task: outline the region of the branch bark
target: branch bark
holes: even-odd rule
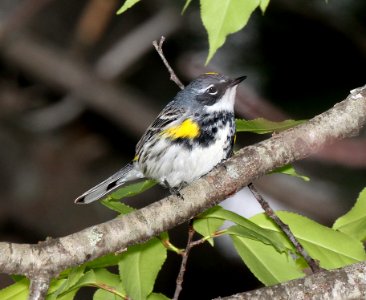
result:
[[[217,300],[247,300],[270,299],[295,299],[300,300],[311,299],[334,300],[359,299],[365,299],[366,295],[366,262],[360,262],[362,263],[355,264],[339,269],[321,272],[299,279],[290,281],[280,284],[230,296],[214,299]]]
[[[31,280],[30,286],[30,290],[28,300],[40,300],[45,298],[47,294],[47,292],[49,288],[50,282],[50,278],[46,277],[39,276]]]
[[[306,123],[275,135],[269,139],[240,150],[231,158],[210,172],[181,191],[184,201],[175,196],[170,196],[141,209],[119,218],[87,228],[81,231],[61,238],[49,239],[35,245],[0,242],[0,272],[11,274],[23,274],[33,279],[40,278],[49,278],[55,276],[64,269],[78,265],[106,254],[116,252],[129,246],[146,240],[186,221],[233,194],[257,178],[276,168],[308,156],[319,150],[325,145],[340,139],[356,135],[366,122],[366,86],[351,91],[347,99],[337,104],[329,110],[317,116]]]

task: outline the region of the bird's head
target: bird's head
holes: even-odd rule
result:
[[[179,99],[184,102],[189,103],[193,108],[204,107],[207,112],[224,110],[225,111],[233,111],[237,85],[246,78],[246,76],[242,76],[235,79],[230,79],[229,77],[216,73],[205,73],[194,80],[179,93]]]

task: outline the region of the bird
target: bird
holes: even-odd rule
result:
[[[217,165],[232,155],[236,129],[235,124],[234,107],[237,85],[247,77],[243,76],[233,79],[216,72],[210,72],[199,76],[188,84],[185,88],[178,92],[171,102],[169,102],[143,134],[136,146],[136,154],[133,160],[114,174],[76,198],[75,203],[80,204],[87,204],[101,199],[128,182],[146,178],[154,180],[174,194],[180,196],[179,190],[209,172]]]

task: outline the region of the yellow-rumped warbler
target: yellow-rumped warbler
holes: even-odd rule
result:
[[[165,187],[169,188],[171,192],[177,192],[182,187],[207,173],[223,160],[230,156],[233,148],[235,132],[234,105],[237,85],[247,77],[245,75],[234,80],[217,73],[206,73],[194,80],[181,91],[174,98],[162,111],[146,131],[136,146],[136,155],[133,161],[104,181],[87,191],[76,199],[74,203],[89,203],[102,198],[128,181],[144,178],[150,178],[155,180]]]

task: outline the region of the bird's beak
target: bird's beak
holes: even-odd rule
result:
[[[232,87],[237,85],[241,82],[247,78],[247,76],[243,76],[239,77],[235,79],[231,80],[230,84],[229,82],[229,87]]]

